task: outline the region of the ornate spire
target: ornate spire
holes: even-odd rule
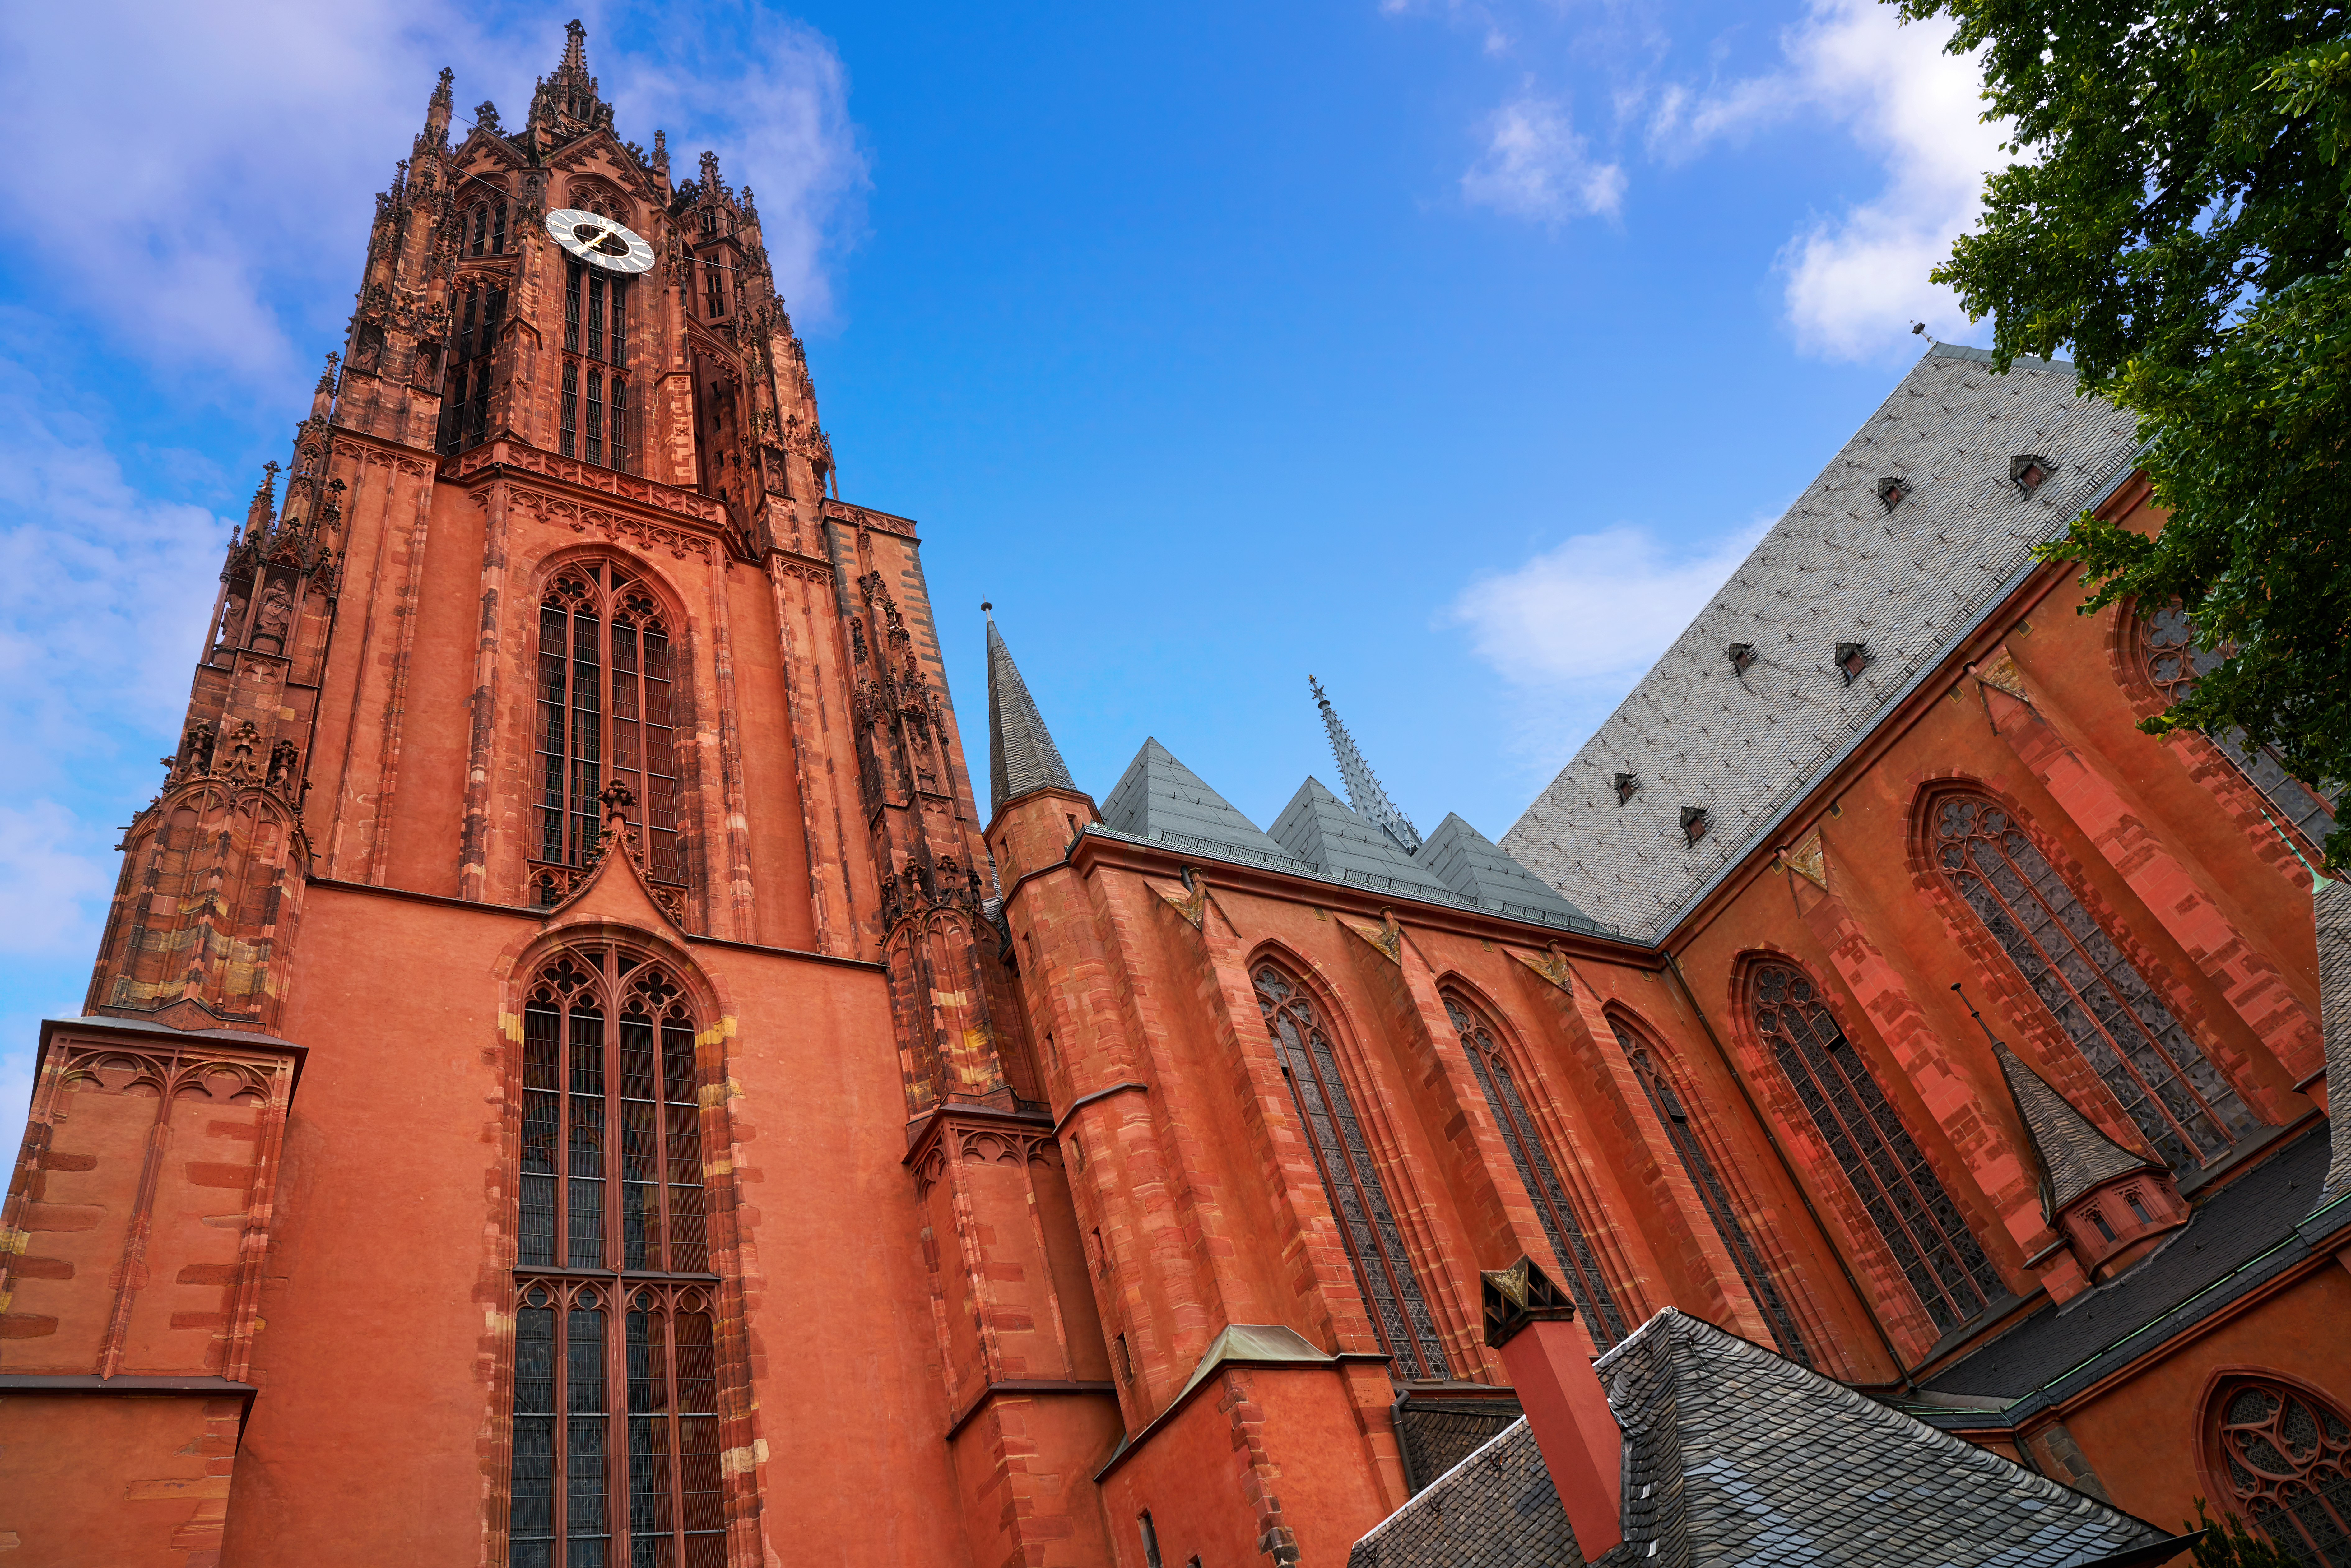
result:
[[[1319,682],[1310,674],[1310,688],[1317,701],[1350,804],[1358,815],[1380,828],[1407,854],[1416,852],[1423,841],[1406,816],[1389,800],[1343,724]]]
[[[2124,1175],[2153,1166],[2157,1163],[2116,1143],[1993,1034],[1955,981],[1951,988],[1986,1034],[2047,1182],[2046,1201],[2053,1217],[2093,1188]]]
[[[990,750],[991,814],[1001,810],[1008,800],[1040,789],[1054,788],[1075,791],[1073,781],[992,618],[992,605],[982,604],[987,622]]]
[[[579,19],[573,18],[566,24],[567,43],[557,74],[559,80],[567,77],[582,78],[587,76],[584,51],[585,27]]]
[[[257,538],[266,533],[276,507],[275,485],[281,465],[274,459],[265,463],[262,480],[251,500],[244,533],[246,538]]]

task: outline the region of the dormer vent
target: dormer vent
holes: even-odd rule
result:
[[[1865,642],[1840,642],[1835,646],[1835,663],[1843,676],[1844,684],[1849,685],[1868,667],[1874,663],[1874,656]]]
[[[1685,806],[1680,812],[1681,827],[1687,841],[1694,845],[1706,835],[1710,825],[1709,812],[1705,808]]]
[[[1618,772],[1614,775],[1613,787],[1621,806],[1628,802],[1640,787],[1640,780],[1637,775],[1630,772]]]
[[[2036,455],[2019,455],[2011,458],[2011,481],[2022,496],[2031,497],[2048,477],[2051,465],[2045,459]]]
[[[1909,480],[1900,476],[1886,476],[1879,479],[1876,485],[1876,495],[1886,512],[1890,513],[1901,503],[1911,488]]]
[[[1736,674],[1743,675],[1756,661],[1757,655],[1752,644],[1746,643],[1735,643],[1729,645],[1726,652]]]

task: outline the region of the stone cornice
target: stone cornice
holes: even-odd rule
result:
[[[625,474],[554,455],[520,442],[501,437],[463,454],[446,472],[447,477],[463,484],[486,483],[491,477],[527,475],[589,494],[667,514],[709,530],[714,538],[724,538],[729,529],[724,508],[715,498],[642,476]]]

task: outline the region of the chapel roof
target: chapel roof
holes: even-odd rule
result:
[[[2148,1156],[2130,1151],[2111,1139],[2004,1043],[1994,1040],[1995,1055],[2031,1144],[2049,1181],[2048,1203],[2053,1214],[2101,1184],[2156,1164]]]
[[[1100,821],[1086,831],[1161,845],[1202,858],[1252,865],[1424,903],[1468,908],[1554,928],[1589,931],[1604,930],[1458,817],[1452,814],[1416,853],[1407,854],[1388,833],[1358,814],[1314,778],[1305,779],[1268,835],[1154,738],[1148,738],[1102,805]]]
[[[2053,536],[2126,476],[2137,444],[2131,417],[2101,400],[2077,395],[2071,366],[2020,357],[2008,375],[1992,374],[1989,351],[1938,344],[1923,356],[1500,841],[1504,849],[1568,898],[1639,940],[1655,941],[1826,771],[2022,580],[2033,546]],[[2011,478],[2014,458],[2038,457],[2048,475],[2029,496]],[[1840,644],[1863,644],[1867,664],[1851,677],[1838,664]],[[1683,827],[1686,807],[1707,812],[1707,830],[1694,843]],[[1727,650],[1746,643],[1753,661],[1741,672]],[[1885,479],[1903,481],[1891,509],[1880,496]],[[1614,780],[1622,773],[1638,782],[1622,804]]]
[[[1602,1556],[1596,1568],[1677,1568],[1731,1561],[1756,1568],[1831,1562],[1855,1568],[2063,1568],[2157,1560],[2181,1549],[2163,1530],[1878,1403],[1757,1345],[1667,1307],[1594,1364],[1625,1437],[1623,1542]],[[1528,1421],[1520,1419],[1425,1489],[1353,1546],[1348,1568],[1512,1568],[1532,1563],[1583,1568],[1582,1555]]]

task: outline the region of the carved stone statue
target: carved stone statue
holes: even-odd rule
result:
[[[282,649],[294,612],[291,594],[282,580],[273,580],[262,594],[256,620],[256,635],[275,638]]]
[[[246,599],[233,589],[226,597],[215,640],[215,643],[225,644],[234,643],[238,638],[246,611]]]

